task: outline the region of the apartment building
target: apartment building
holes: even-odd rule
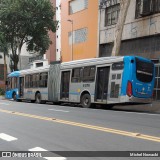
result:
[[[82,59],[97,57],[98,55],[98,45],[99,47],[98,38],[98,3],[99,5],[98,0],[61,0],[61,59],[63,62],[68,61]]]

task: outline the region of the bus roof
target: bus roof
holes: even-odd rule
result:
[[[47,72],[49,70],[50,66],[51,65],[46,65],[48,66],[41,67],[30,69],[22,70],[20,71],[20,75],[30,74],[35,73],[40,73],[44,71],[45,72]]]
[[[11,72],[8,76],[9,77],[19,77],[20,73],[20,71],[13,71],[15,72]]]
[[[77,67],[79,66],[92,65],[105,63],[109,63],[116,62],[118,59],[118,61],[123,60],[124,56],[116,56],[114,57],[108,57],[94,58],[86,59],[78,60],[67,62],[65,62],[61,63],[61,67],[62,69],[64,68],[73,67],[77,66]]]

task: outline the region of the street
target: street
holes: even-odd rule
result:
[[[0,151],[159,151],[160,145],[160,114],[154,114],[138,112],[129,112],[124,110],[120,111],[115,109],[111,110],[97,109],[87,109],[78,107],[62,106],[47,104],[38,104],[23,102],[17,102],[6,100],[0,100]],[[66,157],[60,155],[58,158],[26,158],[29,159],[48,159],[52,160],[73,159],[79,160],[80,159],[108,159],[114,160],[115,157]],[[132,158],[126,157],[126,159],[140,159],[142,158]],[[144,159],[151,159],[149,156]],[[125,159],[122,157],[116,159]],[[153,159],[159,159],[158,157]]]

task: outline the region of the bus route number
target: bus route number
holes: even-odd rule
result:
[[[83,84],[83,87],[90,87],[90,84]]]

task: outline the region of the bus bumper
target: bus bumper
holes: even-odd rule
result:
[[[132,96],[130,97],[129,98],[129,102],[136,103],[152,103],[153,99],[151,98],[139,98]]]

